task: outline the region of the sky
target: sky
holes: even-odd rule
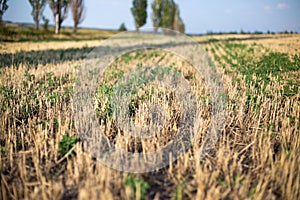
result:
[[[300,32],[300,0],[175,0],[180,9],[180,14],[186,27],[186,33],[196,34],[212,32],[249,31],[272,31],[277,32],[286,30]],[[118,29],[123,21],[128,30],[135,30],[134,21],[130,9],[132,6],[132,0],[85,0],[86,12],[85,19],[79,27],[107,29]],[[3,14],[3,19],[14,22],[28,22],[33,23],[31,12],[31,7],[28,0],[8,0],[9,9]],[[143,27],[152,27],[151,16],[151,3],[155,0],[148,0],[148,15],[147,22]],[[53,15],[48,5],[44,11],[44,15],[50,20],[50,24],[54,24]],[[63,23],[63,26],[74,26],[70,10],[68,17]]]

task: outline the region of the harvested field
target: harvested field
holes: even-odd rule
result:
[[[0,199],[186,199],[300,199],[300,56],[299,52],[300,35],[278,35],[241,35],[199,36],[192,38],[200,44],[202,50],[194,51],[195,55],[206,52],[211,60],[210,65],[215,66],[224,87],[226,102],[224,123],[220,129],[217,142],[204,157],[198,155],[199,149],[203,143],[211,121],[212,96],[202,74],[197,73],[192,64],[179,55],[159,49],[144,49],[131,52],[118,57],[109,66],[100,80],[95,98],[95,113],[101,129],[113,144],[129,152],[138,152],[144,154],[162,148],[178,134],[178,121],[182,112],[182,108],[174,92],[154,84],[145,84],[133,92],[129,106],[130,117],[134,123],[144,126],[151,124],[148,114],[152,104],[164,107],[165,127],[152,138],[139,140],[125,134],[116,124],[113,112],[115,102],[112,101],[116,83],[131,70],[151,66],[157,74],[177,73],[184,77],[194,93],[198,108],[199,126],[186,151],[173,162],[171,157],[167,166],[150,172],[140,173],[127,173],[110,168],[99,162],[88,152],[76,127],[73,114],[74,86],[78,80],[78,73],[88,54],[96,47],[103,45],[100,39],[87,40],[78,36],[75,42],[67,36],[58,42],[53,40],[39,42],[18,40],[1,42],[0,47],[0,193]],[[108,37],[108,32],[102,37]]]

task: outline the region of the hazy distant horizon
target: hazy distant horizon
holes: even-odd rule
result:
[[[222,31],[217,32],[209,31],[202,33],[186,33],[188,32],[184,33],[188,35],[193,35],[197,36],[198,35],[209,35],[228,34],[278,34],[285,33],[286,31],[290,34],[291,33],[296,34],[300,34],[300,30],[299,32],[295,31],[284,30],[275,32],[271,30],[265,31],[256,30],[251,32],[252,31],[246,31],[242,30],[238,31],[232,30],[234,31],[226,31],[220,32]],[[110,28],[92,27],[82,27],[82,26],[77,29],[87,29],[94,30],[113,31],[118,31],[119,28]],[[9,23],[22,25],[27,26],[27,25],[33,28],[35,27],[35,24],[32,22],[20,22],[6,21],[5,19],[5,22],[9,22]],[[153,28],[154,27],[142,27],[140,31],[148,31],[147,29]],[[73,28],[73,26],[62,26],[62,28]],[[50,27],[54,28],[55,26],[55,24],[49,24],[48,27]],[[132,31],[134,32],[136,30],[129,30],[127,31]],[[42,26],[39,28],[42,29]]]

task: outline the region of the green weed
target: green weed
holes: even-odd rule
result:
[[[137,191],[138,187],[139,188],[140,198],[142,200],[144,200],[148,190],[150,186],[149,185],[147,182],[141,179],[136,178],[134,175],[131,175],[123,174],[123,176],[125,180],[125,184],[133,189],[134,195],[136,195]],[[136,196],[135,197],[136,199]]]
[[[61,157],[62,157],[66,154],[75,146],[78,141],[79,141],[77,137],[74,136],[70,136],[69,133],[66,133],[63,137],[59,143],[59,152]],[[73,151],[69,154],[71,155],[75,155],[75,152]]]

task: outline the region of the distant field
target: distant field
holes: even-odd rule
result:
[[[45,30],[41,28],[41,30],[36,30],[32,27],[20,27],[16,25],[17,26],[10,26],[2,27],[0,30],[0,41],[9,41],[13,42],[18,41],[26,41],[39,42],[44,40],[49,41],[60,41],[73,40],[71,41],[81,40],[104,39],[109,37],[118,32],[116,31],[105,30],[87,29],[78,29],[78,32],[75,34],[73,34],[73,29],[71,28],[62,28],[61,33],[58,35],[53,34],[55,31],[54,27],[50,27],[46,30]]]
[[[94,47],[101,46],[101,41],[118,32],[80,29],[77,35],[72,34],[70,29],[64,29],[61,35],[56,36],[51,33],[53,30],[37,32],[29,28],[22,29],[12,27],[0,30],[0,174],[0,199],[195,199],[300,199],[300,44],[300,34],[220,35],[210,35],[193,37],[206,51],[220,74],[224,85],[227,99],[225,123],[223,127],[217,144],[209,155],[201,161],[197,153],[211,121],[211,100],[201,74],[197,74],[190,64],[174,54],[157,49],[146,49],[121,56],[106,70],[95,96],[95,111],[102,129],[110,140],[120,147],[132,152],[144,152],[153,151],[169,142],[178,132],[178,117],[181,111],[173,93],[155,85],[147,85],[133,92],[132,100],[129,105],[131,118],[137,123],[148,125],[146,114],[149,103],[154,103],[165,108],[168,121],[162,132],[152,140],[138,141],[121,134],[112,117],[112,104],[111,99],[117,80],[131,69],[141,67],[155,63],[164,68],[158,73],[169,73],[173,70],[183,75],[197,96],[201,120],[201,125],[188,151],[181,155],[178,160],[167,167],[150,173],[130,174],[105,167],[84,151],[72,118],[73,86],[77,79],[77,73],[85,57]]]

